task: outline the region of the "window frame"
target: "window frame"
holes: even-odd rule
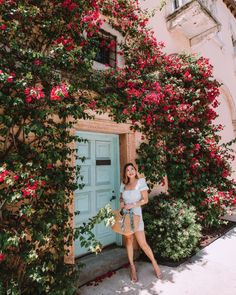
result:
[[[101,57],[101,59],[97,58],[97,55],[100,53],[97,53],[95,59],[94,57],[94,61],[98,63],[103,65],[107,65],[112,68],[116,68],[117,66],[117,36],[114,35],[109,32],[105,31],[104,29],[100,29],[98,35],[98,39],[100,39],[102,40],[98,42],[102,42],[104,40],[110,42],[114,40],[115,41],[115,45],[114,48],[112,48],[108,49],[108,55],[109,53],[108,59],[109,59],[107,63],[107,61],[103,61]],[[103,47],[98,50],[101,50],[102,52]],[[102,53],[101,55],[103,55]]]

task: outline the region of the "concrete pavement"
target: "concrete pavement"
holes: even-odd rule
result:
[[[139,261],[136,263],[139,279],[139,283],[131,283],[129,276],[129,269],[125,268],[119,269],[111,278],[106,278],[96,286],[84,286],[78,290],[80,295],[116,295],[120,294],[135,295],[236,295],[236,227],[214,242],[193,256],[189,262],[184,263],[178,267],[172,268],[160,265],[164,277],[161,281],[155,278],[151,263]]]

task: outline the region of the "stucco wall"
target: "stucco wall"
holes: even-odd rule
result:
[[[216,110],[219,116],[215,121],[216,124],[221,124],[225,126],[225,128],[220,134],[222,138],[221,142],[227,142],[235,138],[235,133],[233,123],[235,119],[236,115],[236,53],[233,47],[232,40],[232,36],[236,37],[236,20],[228,8],[221,0],[215,1],[214,15],[220,24],[220,32],[207,36],[199,37],[199,42],[191,46],[190,41],[186,36],[184,32],[179,29],[169,31],[167,27],[166,17],[170,11],[171,7],[171,0],[166,0],[166,6],[160,11],[160,5],[161,1],[151,0],[142,1],[141,2],[143,8],[148,8],[149,10],[156,9],[155,15],[150,21],[150,25],[154,31],[158,41],[163,41],[165,45],[164,51],[169,54],[184,52],[189,53],[196,53],[208,58],[214,69],[214,77],[222,84],[221,93],[219,97],[220,105]],[[232,164],[233,170],[236,170],[236,159]],[[234,148],[236,152],[236,145],[233,145]],[[236,177],[236,173],[234,173],[233,177]]]

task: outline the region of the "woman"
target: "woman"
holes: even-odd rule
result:
[[[135,167],[132,163],[128,163],[124,166],[123,175],[123,181],[120,188],[120,194],[121,192],[120,201],[120,205],[121,209],[133,210],[133,213],[140,216],[140,220],[139,225],[137,229],[133,234],[126,236],[126,246],[130,267],[131,280],[136,283],[138,280],[133,258],[133,238],[135,234],[135,236],[138,243],[141,248],[151,261],[155,271],[157,278],[161,279],[162,275],[159,267],[155,259],[152,251],[146,241],[144,230],[144,225],[142,217],[142,211],[141,206],[148,203],[148,187],[146,183],[144,178],[139,178]]]

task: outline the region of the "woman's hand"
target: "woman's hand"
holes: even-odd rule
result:
[[[135,207],[134,204],[126,204],[124,207],[125,210],[129,210]]]

